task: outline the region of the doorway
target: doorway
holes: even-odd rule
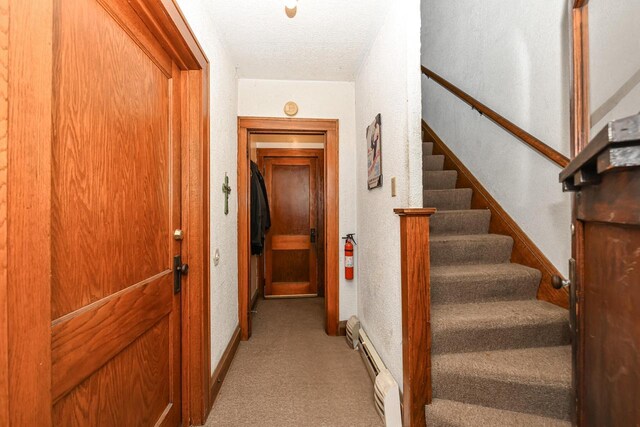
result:
[[[338,335],[338,247],[340,238],[338,228],[338,120],[319,120],[240,117],[239,121],[238,158],[238,264],[239,320],[243,341],[251,337],[251,307],[255,302],[256,290],[261,291],[266,298],[316,296],[325,296],[325,332],[329,335]],[[271,205],[272,228],[266,235],[263,257],[251,257],[250,206],[250,161],[254,161],[264,177]]]

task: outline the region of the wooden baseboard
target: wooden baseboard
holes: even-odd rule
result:
[[[473,188],[472,209],[489,209],[491,213],[490,232],[510,236],[514,239],[514,244],[511,261],[542,271],[542,278],[538,289],[537,298],[567,309],[569,305],[569,297],[567,289],[556,290],[551,286],[553,275],[563,276],[517,224],[464,165],[428,125],[423,119],[422,127],[425,132],[434,142],[433,154],[441,154],[445,156],[444,168],[458,171],[457,187]]]
[[[346,336],[346,327],[347,321],[345,320],[341,321],[340,320],[338,327],[338,336]]]
[[[257,289],[253,296],[251,302],[251,310],[254,310],[258,300],[260,294],[258,290]]]
[[[210,411],[215,401],[232,362],[234,358],[241,339],[241,330],[239,326],[237,326],[218,364],[210,380],[210,390],[209,409]]]

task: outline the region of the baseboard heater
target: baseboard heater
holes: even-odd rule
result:
[[[360,321],[356,316],[352,316],[347,322],[346,331],[346,340],[350,348],[358,349],[365,365],[374,385],[374,402],[377,411],[387,427],[402,427],[399,386],[381,359],[363,328],[361,328]]]

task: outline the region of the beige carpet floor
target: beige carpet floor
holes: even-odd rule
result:
[[[241,342],[206,425],[212,426],[383,426],[373,404],[373,386],[359,353],[348,348],[343,337],[328,337],[323,330],[323,298],[297,299],[260,300],[253,321],[253,337],[247,342]]]

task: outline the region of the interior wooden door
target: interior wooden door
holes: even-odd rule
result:
[[[316,248],[318,232],[317,216],[317,158],[283,157],[266,157],[263,162],[264,166],[265,178],[271,213],[271,227],[266,237],[265,246],[265,297],[317,296],[317,252]]]
[[[181,295],[174,292],[174,256],[181,254],[180,242],[173,239],[173,231],[180,228],[181,216],[180,71],[166,58],[142,25],[132,28],[115,19],[108,7],[127,7],[115,2],[90,0],[59,0],[54,13],[53,125],[51,233],[52,245],[52,278],[51,287],[53,424],[60,426],[178,426],[181,420]]]

